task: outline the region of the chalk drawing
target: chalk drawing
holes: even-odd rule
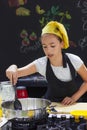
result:
[[[77,4],[77,8],[80,8],[81,14],[82,28],[83,34],[86,34],[87,30],[87,0],[78,0]],[[79,44],[78,44],[83,50],[87,45],[87,36],[83,36],[79,41]]]

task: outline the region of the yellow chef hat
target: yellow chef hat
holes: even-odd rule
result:
[[[48,33],[57,35],[59,37],[64,41],[64,49],[67,49],[69,46],[69,42],[67,32],[63,24],[60,23],[56,21],[52,21],[48,23],[42,30],[42,34],[41,35]]]

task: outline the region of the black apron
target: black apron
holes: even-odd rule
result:
[[[46,78],[48,82],[48,88],[46,93],[44,97],[46,99],[48,99],[52,101],[53,102],[60,102],[67,96],[71,97],[78,89],[78,88],[75,82],[75,70],[69,59],[67,55],[63,53],[63,67],[66,67],[67,63],[68,63],[72,77],[72,80],[68,82],[62,81],[57,78],[54,73],[51,67],[49,59],[47,61],[46,74]]]

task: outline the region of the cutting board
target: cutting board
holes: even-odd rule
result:
[[[81,103],[83,102],[77,103],[75,103],[71,105],[66,105],[68,106],[63,105],[60,103],[52,102],[52,104],[50,105],[55,106],[54,108],[57,112],[58,113],[65,113],[70,114],[71,111],[76,110],[87,110],[87,103]]]

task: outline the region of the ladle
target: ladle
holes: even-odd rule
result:
[[[15,96],[14,105],[14,109],[17,110],[22,110],[22,105],[20,101],[18,100],[17,96],[16,85],[15,86],[13,81],[13,85],[15,92]]]

